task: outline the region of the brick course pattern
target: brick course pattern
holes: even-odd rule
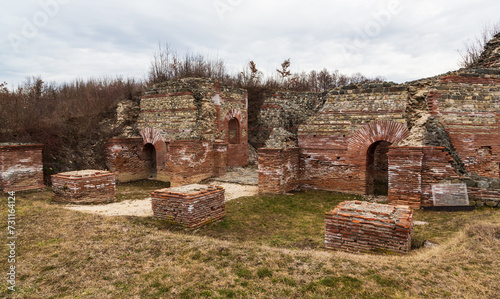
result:
[[[42,153],[43,145],[37,144],[0,144],[0,189],[5,192],[14,191],[20,191],[44,188],[43,179],[43,172]]]
[[[258,165],[259,163],[258,178],[259,193],[264,193],[281,194],[296,189],[299,185],[299,148],[277,149],[260,148],[259,151]]]
[[[83,170],[81,171],[75,171],[56,174],[51,176],[52,180],[52,188],[55,194],[54,197],[54,201],[81,204],[111,202],[115,200],[115,174],[107,171],[95,170]]]
[[[443,147],[389,147],[388,157],[389,165],[389,186],[388,203],[392,205],[407,205],[417,210],[423,206],[432,206],[432,184],[436,184],[446,179],[457,177],[451,164],[451,157],[445,152]]]
[[[225,215],[225,202],[224,189],[219,186],[210,186],[193,184],[180,187],[176,187],[157,190],[151,193],[153,213],[155,217],[167,220],[181,226],[191,229],[195,229],[205,225],[222,219]]]
[[[248,107],[246,90],[228,87],[212,79],[188,78],[155,85],[146,91],[142,97],[140,106],[141,110],[138,121],[139,130],[153,129],[161,135],[162,140],[167,142],[189,140],[211,141],[222,140],[228,144],[228,158],[227,162],[229,166],[243,166],[248,164],[248,120],[247,113]],[[237,138],[230,138],[229,124],[230,120],[237,120],[236,133]]]
[[[116,174],[116,178],[118,182],[126,182],[147,179],[151,175],[151,171],[149,163],[145,158],[146,154],[143,149],[143,140],[140,138],[113,138],[108,141],[106,145],[106,165],[110,171]]]
[[[411,243],[413,228],[413,210],[405,206],[396,206],[356,201],[341,202],[334,210],[326,213],[325,220],[325,248],[348,252],[383,253],[392,253],[403,254],[408,253],[411,248]]]

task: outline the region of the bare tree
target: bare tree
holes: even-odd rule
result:
[[[459,62],[459,66],[464,68],[468,68],[472,67],[478,62],[481,55],[484,52],[486,44],[497,34],[500,33],[500,22],[493,25],[487,25],[483,28],[483,32],[472,40],[464,42],[464,50],[458,50],[461,57]]]

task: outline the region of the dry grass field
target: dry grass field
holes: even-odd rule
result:
[[[333,208],[339,201],[355,199],[355,196],[315,191],[296,193],[289,195],[238,198],[228,202],[226,219],[196,231],[186,231],[151,217],[108,217],[68,210],[50,201],[52,192],[46,191],[17,193],[17,279],[16,292],[8,292],[6,281],[2,281],[0,297],[11,298],[291,298],[500,298],[500,209],[483,208],[470,212],[438,212],[416,211],[415,220],[426,221],[427,225],[415,227],[414,246],[419,247],[425,239],[441,245],[432,248],[416,247],[408,256],[376,255],[359,255],[324,250],[324,212]],[[159,185],[146,182],[118,186],[117,197],[122,200],[146,197]],[[0,219],[1,239],[7,241],[7,196],[1,195]],[[7,272],[7,246],[0,255],[1,270]]]

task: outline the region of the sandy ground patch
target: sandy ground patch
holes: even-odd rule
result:
[[[141,217],[153,216],[151,205],[151,198],[146,198],[142,200],[128,200],[120,202],[101,205],[68,205],[63,207],[68,209],[90,213],[98,214],[108,216],[143,216]],[[212,185],[222,186],[225,190],[226,201],[240,197],[253,196],[258,193],[258,187],[256,186],[243,185],[217,182]]]

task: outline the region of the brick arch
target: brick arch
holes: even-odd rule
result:
[[[410,134],[406,125],[404,124],[391,121],[376,121],[368,124],[356,131],[349,141],[348,148],[348,152],[352,155],[356,155],[360,154],[365,155],[369,147],[376,142],[381,141],[385,141],[393,144],[401,141],[407,138]]]
[[[234,118],[238,119],[241,125],[242,123],[243,118],[240,111],[236,109],[231,109],[226,115],[224,121],[226,123],[228,123],[230,119]]]
[[[143,146],[149,143],[155,147],[156,155],[156,159],[157,167],[164,167],[166,163],[167,147],[164,139],[161,134],[161,132],[153,128],[145,128],[139,132],[143,139]]]

